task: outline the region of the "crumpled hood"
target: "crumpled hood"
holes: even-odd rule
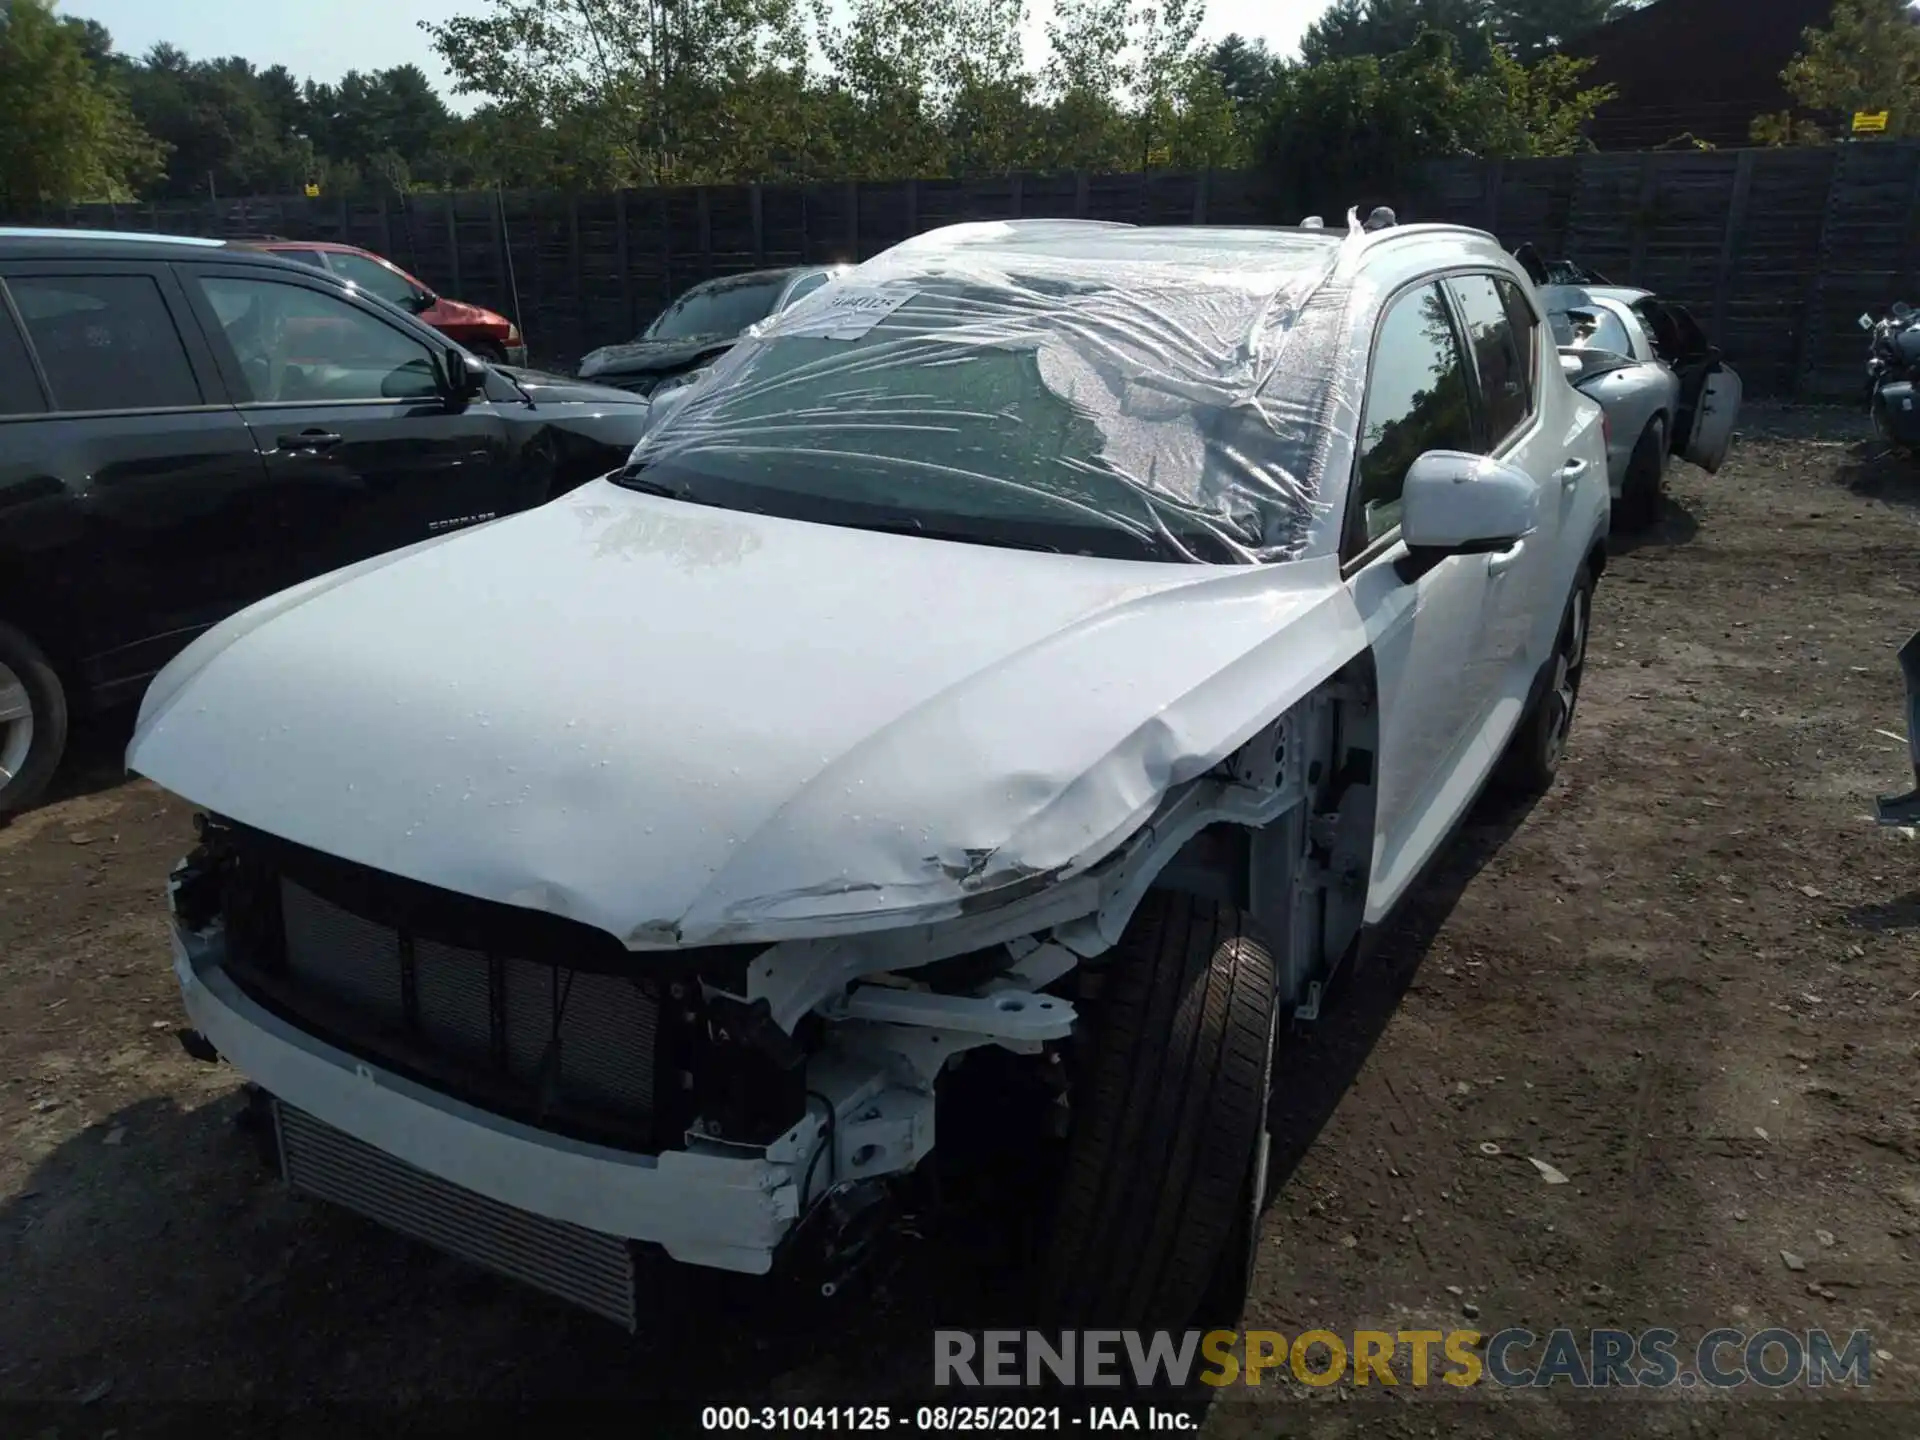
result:
[[[1086,868],[1138,829],[1168,787],[1203,773],[1365,643],[1333,560],[1216,568],[1061,556],[880,534],[684,505],[598,481],[538,509],[382,556],[263,601],[203,635],[152,683],[128,752],[128,766],[199,806],[320,851],[465,894],[555,912],[606,930],[637,949],[819,934],[942,918],[1007,886]]]
[[[639,341],[603,347],[589,353],[580,363],[579,375],[589,379],[604,375],[634,376],[641,375],[668,375],[688,368],[727,349],[739,340],[737,336],[709,335],[670,340]]]

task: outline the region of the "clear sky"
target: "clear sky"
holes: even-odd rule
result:
[[[377,69],[405,63],[418,64],[445,90],[447,79],[417,22],[442,21],[461,11],[476,13],[487,8],[475,0],[59,0],[62,13],[101,21],[113,34],[118,50],[138,55],[160,40],[171,42],[193,58],[239,54],[263,68],[278,63],[303,77],[331,82],[350,69]],[[1263,39],[1278,53],[1291,53],[1308,24],[1326,8],[1327,0],[1209,0],[1205,34],[1212,38],[1233,31]],[[1029,27],[1029,53],[1035,55],[1051,0],[1028,0],[1034,18]]]

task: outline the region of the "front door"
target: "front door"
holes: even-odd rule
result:
[[[1376,919],[1392,904],[1444,830],[1442,797],[1481,704],[1471,678],[1488,599],[1488,556],[1456,555],[1417,571],[1399,537],[1399,513],[1405,476],[1413,460],[1429,450],[1474,450],[1477,434],[1468,366],[1447,298],[1438,284],[1428,283],[1403,292],[1390,302],[1374,338],[1343,552],[1351,591],[1366,628],[1376,664],[1380,724],[1375,851],[1367,918]]]
[[[373,309],[292,277],[196,270],[188,283],[200,295],[212,334],[222,339],[244,416],[264,457],[280,503],[283,543],[307,577],[524,506],[507,423],[489,400],[452,401],[441,350]]]

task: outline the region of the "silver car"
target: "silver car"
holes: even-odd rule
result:
[[[1538,291],[1560,352],[1562,365],[1575,387],[1601,404],[1607,418],[1609,479],[1617,518],[1624,528],[1643,528],[1658,518],[1669,456],[1678,455],[1713,473],[1726,458],[1741,397],[1741,382],[1685,308],[1640,289],[1597,285],[1547,284]]]

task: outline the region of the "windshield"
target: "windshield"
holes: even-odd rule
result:
[[[665,340],[717,335],[734,336],[768,316],[785,282],[784,277],[748,281],[720,282],[694,287],[679,298],[650,325],[643,336],[647,339]]]
[[[1268,327],[1284,329],[1291,312],[1254,288],[1206,276],[1177,283],[1062,283],[1018,277],[1003,285],[923,275],[863,284],[851,278],[789,307],[766,331],[734,348],[638,446],[621,482],[698,503],[953,539],[1128,558],[1225,563],[1291,558],[1301,552],[1312,511],[1309,483],[1330,356],[1302,352],[1286,373],[1316,400],[1286,404],[1246,383],[1279,357]]]

